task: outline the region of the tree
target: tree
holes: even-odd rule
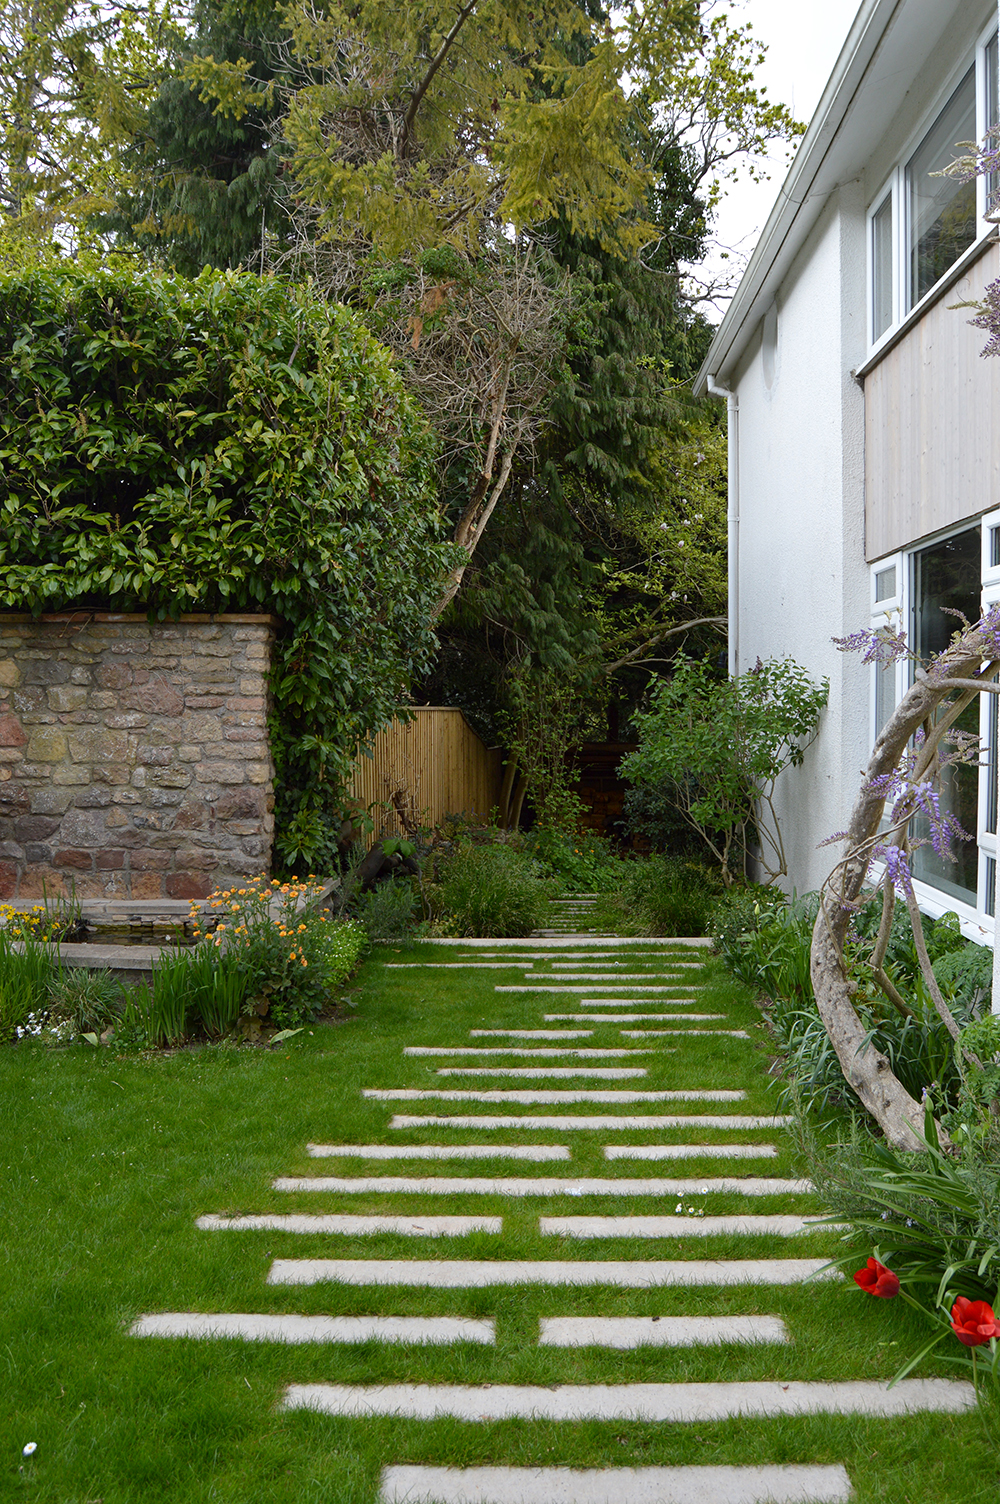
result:
[[[449,604],[518,466],[531,464],[557,374],[573,297],[552,240],[571,236],[629,261],[664,237],[656,196],[668,166],[688,177],[694,157],[674,133],[660,129],[661,102],[678,90],[689,117],[700,94],[721,115],[699,158],[701,171],[714,172],[734,127],[743,151],[795,128],[786,112],[763,99],[736,60],[747,57],[749,38],[717,17],[706,30],[700,0],[672,0],[648,10],[635,0],[609,18],[573,0],[544,0],[529,11],[517,0],[434,1],[418,13],[363,0],[349,11],[301,4],[286,12],[289,35],[281,83],[257,79],[249,62],[196,57],[186,75],[216,107],[237,117],[278,93],[285,99],[282,134],[296,209],[296,265],[316,276],[323,289],[364,309],[379,337],[396,352],[442,437],[443,491],[461,554],[439,604]]]
[[[637,715],[641,745],[622,762],[623,776],[640,785],[663,790],[718,861],[726,887],[734,881],[730,861],[734,849],[743,855],[744,868],[751,844],[758,845],[758,857],[771,882],[788,871],[773,794],[775,783],[786,767],[801,765],[806,749],[817,733],[819,716],[828,696],[828,682],[817,685],[791,660],[759,662],[739,679],[717,679],[706,663],[681,662],[669,681],[660,683],[653,692],[649,709]]]
[[[67,268],[0,279],[0,603],[9,608],[147,610],[164,618],[182,610],[274,611],[282,620],[274,655],[272,745],[278,772],[278,851],[315,869],[329,858],[342,785],[359,745],[393,717],[412,677],[425,669],[435,646],[429,614],[451,560],[433,485],[433,441],[388,357],[354,317],[304,289],[247,274],[204,274],[194,281],[125,269],[89,273]]]
[[[101,0],[9,0],[0,14],[0,237],[9,246],[77,236],[94,212],[110,207],[121,186],[121,153],[140,127],[144,111],[168,69],[178,37],[177,12],[170,0]]]
[[[978,740],[956,729],[961,714],[984,692],[1000,693],[995,677],[1000,669],[1000,608],[994,606],[980,621],[957,634],[949,647],[923,668],[878,737],[846,830],[831,839],[844,840],[846,851],[825,885],[812,939],[811,971],[817,1007],[848,1083],[896,1149],[924,1149],[924,1105],[911,1097],[893,1072],[890,1060],[873,1047],[855,1010],[844,958],[844,945],[852,917],[861,904],[872,861],[881,860],[882,921],[870,963],[876,981],[896,1007],[906,1007],[883,968],[897,894],[906,902],[920,967],[933,1003],[956,1043],[960,1031],[942,995],[931,966],[910,871],[911,821],[918,812],[926,818],[935,850],[947,856],[954,840],[966,838],[938,799],[936,785],[944,766],[978,761]],[[842,650],[862,650],[866,662],[887,663],[907,653],[904,633],[884,628],[854,634],[840,643]],[[891,806],[888,828],[882,828],[887,803]]]

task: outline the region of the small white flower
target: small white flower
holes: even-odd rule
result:
[[[680,1213],[684,1210],[682,1204],[678,1203],[675,1209],[675,1213]]]
[[[37,1443],[32,1441],[25,1445],[22,1450],[22,1455],[26,1457],[31,1457],[37,1449]]]
[[[702,1188],[702,1194],[707,1194],[709,1190],[709,1186],[706,1186]]]

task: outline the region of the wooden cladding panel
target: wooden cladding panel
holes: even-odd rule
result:
[[[995,417],[1000,411],[1000,359],[981,357],[987,333],[969,326],[971,311],[953,305],[981,298],[986,286],[1000,275],[1000,245],[992,240],[963,276],[938,299],[865,378],[865,447],[866,553],[869,562],[1000,505],[1000,428]]]
[[[462,813],[485,817],[499,801],[502,776],[502,752],[485,746],[460,710],[446,707],[418,707],[410,722],[395,721],[376,735],[370,757],[358,756],[354,770],[350,793],[368,808],[385,804],[400,795],[410,816],[422,825],[436,824],[447,814]],[[392,811],[373,810],[377,834],[399,831],[399,820]]]

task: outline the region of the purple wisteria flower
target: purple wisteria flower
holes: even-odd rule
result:
[[[884,864],[888,876],[898,896],[905,897],[913,894],[912,877],[908,857],[897,845],[878,845],[873,850],[872,855],[875,860],[881,860]]]
[[[863,652],[863,664],[890,664],[907,654],[906,633],[886,624],[879,627],[859,630],[843,638],[832,638],[841,652]]]

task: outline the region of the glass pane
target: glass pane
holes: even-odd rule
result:
[[[896,593],[896,567],[892,566],[887,569],[876,573],[875,582],[875,597],[876,603],[895,597]]]
[[[896,706],[896,665],[891,663],[876,666],[876,725],[875,730],[876,738],[880,735]]]
[[[892,196],[890,192],[872,217],[873,312],[873,339],[877,340],[893,322],[893,277]]]
[[[980,529],[976,527],[914,554],[914,650],[923,661],[944,649],[962,622],[946,612],[959,609],[971,622],[980,619]],[[940,857],[928,843],[914,852],[913,867],[915,875],[940,890],[975,905],[978,875],[978,849],[974,840],[952,842],[955,862]],[[966,764],[944,768],[941,778],[941,804],[973,838],[978,828],[978,767]],[[979,707],[974,701],[957,722],[958,729],[979,734]],[[925,817],[914,819],[913,837],[927,839],[930,833]]]
[[[976,239],[976,181],[962,183],[953,178],[936,176],[960,154],[960,143],[976,140],[975,70],[971,68],[907,165],[907,176],[910,267],[909,307],[914,305]]]
[[[1000,82],[998,74],[998,39],[995,34],[985,51],[986,89],[986,122],[987,134],[1000,124]],[[987,175],[986,184],[987,206],[987,215],[994,218],[1000,211],[1000,174],[995,172]],[[1000,136],[994,135],[990,139],[989,144],[995,147],[1000,143]]]
[[[997,776],[998,695],[989,694],[988,721],[988,746],[986,758],[987,768],[987,797],[984,824],[985,832],[997,834],[998,799]]]
[[[991,916],[995,916],[996,908],[996,862],[994,858],[987,857],[985,863],[986,868],[984,901],[983,906],[985,913]]]
[[[1000,527],[990,527],[990,564],[991,568],[995,568],[1000,567]]]

